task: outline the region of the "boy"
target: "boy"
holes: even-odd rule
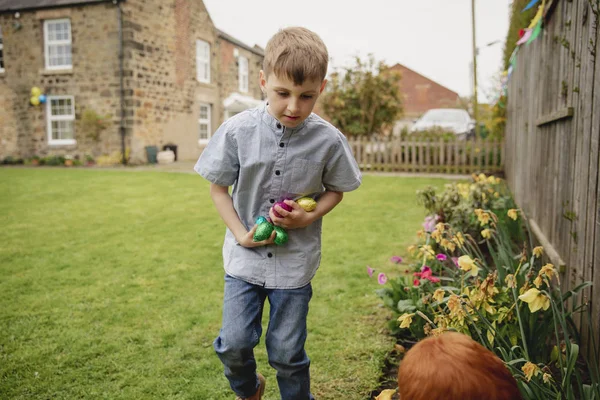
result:
[[[466,335],[455,332],[447,332],[439,336],[426,338],[409,350],[400,364],[398,375],[399,399],[422,400],[518,400],[522,398],[515,380],[500,358]]]
[[[227,120],[216,132],[200,157],[194,169],[211,183],[210,194],[218,212],[227,226],[223,249],[225,280],[222,329],[214,342],[215,350],[224,365],[225,374],[239,399],[260,400],[264,392],[265,380],[257,371],[253,351],[262,333],[261,319],[265,299],[270,302],[270,317],[265,340],[270,365],[277,371],[277,379],[282,400],[310,400],[309,360],[304,349],[307,332],[306,322],[309,302],[312,295],[311,281],[320,263],[322,217],[333,209],[342,199],[343,193],[358,188],[361,182],[361,175],[345,137],[335,128],[312,112],[317,99],[325,88],[328,54],[325,45],[315,33],[303,28],[287,28],[274,35],[266,46],[263,69],[260,73],[260,85],[268,100],[265,106],[243,112]],[[253,242],[253,235],[257,227],[254,222],[257,217],[269,215],[273,223],[288,230],[289,241],[283,246],[274,246],[275,231],[267,240]],[[317,200],[317,208],[307,213],[293,199],[309,195]],[[282,200],[291,207],[291,212],[275,205],[280,218],[273,213],[273,204]],[[232,185],[231,196],[227,188]]]

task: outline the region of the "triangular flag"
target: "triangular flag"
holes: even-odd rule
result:
[[[524,12],[530,9],[536,4],[540,1],[538,0],[531,0],[527,6],[521,11]]]
[[[514,68],[516,64],[517,56],[518,51],[519,47],[516,47],[513,51],[509,60],[509,65],[513,67]]]
[[[542,30],[542,21],[540,20],[536,26],[531,34],[529,40],[527,41],[527,45],[528,44],[532,42],[538,37]]]
[[[521,45],[527,42],[531,36],[532,34],[532,29],[525,29],[525,32],[519,41],[515,44],[520,45]]]
[[[527,27],[530,29],[533,29],[538,23],[542,18],[544,10],[545,2],[545,0],[543,0],[542,3],[538,9],[537,13],[536,14],[530,23],[531,24]]]

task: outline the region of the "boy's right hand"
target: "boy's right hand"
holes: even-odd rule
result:
[[[276,236],[276,231],[274,230],[271,235],[268,239],[262,241],[256,242],[253,239],[254,234],[258,226],[259,225],[255,224],[252,229],[240,238],[236,238],[239,244],[244,247],[248,248],[252,248],[257,247],[273,244]]]

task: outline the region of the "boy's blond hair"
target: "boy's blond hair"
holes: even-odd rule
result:
[[[307,80],[313,80],[322,81],[326,76],[328,64],[328,52],[326,46],[317,34],[303,27],[290,27],[281,30],[272,37],[267,44],[265,51],[265,57],[263,63],[263,70],[267,78],[272,73],[279,77],[285,77],[293,81],[295,85],[301,85]]]

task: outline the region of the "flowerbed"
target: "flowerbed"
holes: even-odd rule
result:
[[[406,265],[398,255],[390,260],[400,268],[398,276],[390,278],[384,273],[367,266],[369,275],[375,276],[383,287],[378,293],[385,305],[393,311],[394,317],[389,323],[390,330],[402,344],[408,344],[430,335],[437,335],[450,330],[467,334],[498,355],[513,374],[525,399],[600,399],[598,361],[594,359],[587,361],[579,352],[579,336],[573,318],[579,312],[586,318],[588,308],[576,300],[581,291],[591,283],[587,282],[563,294],[555,266],[545,260],[543,247],[534,245],[523,212],[517,208],[504,182],[496,177],[481,175],[473,177],[473,182],[448,185],[439,196],[431,187],[417,194],[429,214],[418,234],[419,242],[408,248],[409,257],[415,261]],[[596,354],[595,335],[590,333],[592,353]]]

